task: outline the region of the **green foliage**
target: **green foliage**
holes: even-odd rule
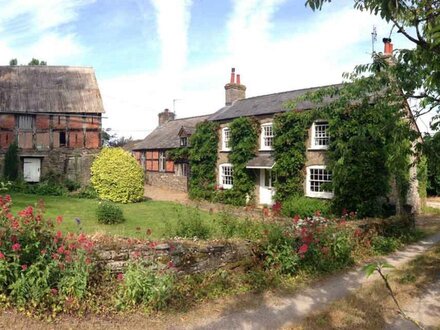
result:
[[[151,265],[145,262],[137,260],[129,264],[121,280],[117,293],[116,302],[116,306],[121,309],[124,309],[138,305],[143,305],[150,309],[162,309],[168,305],[174,286],[174,276],[170,273],[166,273],[158,274],[151,269]]]
[[[242,220],[238,218],[229,212],[223,211],[218,214],[214,221],[218,225],[220,234],[222,238],[227,238],[238,237],[250,240],[253,239],[258,239],[261,237],[261,233],[264,227],[257,221],[249,219]]]
[[[371,242],[373,250],[376,254],[381,255],[387,254],[393,252],[399,248],[402,244],[398,238],[392,237],[377,236],[373,237],[372,242]]]
[[[424,156],[421,156],[417,164],[417,169],[418,189],[420,198],[424,199],[427,197],[428,177],[428,168],[427,157],[423,155]]]
[[[195,133],[190,138],[190,143],[191,147],[189,153],[190,160],[191,174],[189,185],[189,197],[196,199],[211,199],[214,192],[216,177],[216,172],[218,139],[218,126],[216,123],[206,121],[201,123],[197,124]]]
[[[276,175],[275,185],[276,193],[276,200],[283,202],[292,196],[302,196],[304,193],[303,183],[304,177],[303,173],[306,160],[306,142],[308,134],[308,130],[315,119],[324,115],[319,116],[318,112],[314,111],[300,112],[292,111],[288,111],[276,116],[274,122],[274,150],[275,164],[273,170]],[[295,104],[290,104],[289,107],[294,109]]]
[[[10,66],[16,66],[18,63],[17,58],[14,58],[10,60],[9,63]]]
[[[125,220],[122,209],[116,204],[109,202],[100,202],[96,211],[96,216],[99,223],[110,224],[116,224],[124,222]]]
[[[64,179],[62,183],[66,187],[69,192],[72,192],[77,190],[80,189],[81,186],[80,183],[77,182],[66,178],[67,179]]]
[[[189,156],[189,147],[179,147],[181,148],[176,148],[169,151],[168,154],[169,159],[176,161],[188,160]]]
[[[96,199],[99,197],[95,189],[90,185],[88,185],[81,188],[75,192],[73,192],[70,196],[78,198],[91,199]]]
[[[255,177],[254,172],[246,169],[247,162],[255,156],[258,147],[259,125],[256,120],[248,117],[241,117],[232,121],[229,127],[230,131],[230,140],[231,150],[229,154],[229,159],[233,167],[233,186],[230,194],[230,199],[226,200],[229,204],[238,205],[246,205],[247,201],[253,201],[254,195]]]
[[[427,191],[428,195],[440,195],[440,132],[438,132],[432,136],[428,135],[424,137],[425,142],[423,148],[424,153],[427,159]]]
[[[178,218],[176,231],[176,235],[180,237],[188,238],[192,238],[196,237],[200,239],[206,239],[210,237],[211,231],[207,224],[203,221],[199,210],[187,208],[185,213],[179,209],[175,209],[178,214]]]
[[[115,202],[126,203],[136,202],[142,200],[144,191],[143,177],[143,173],[142,169],[135,159],[127,152],[120,148],[104,148],[94,161],[91,167],[91,182],[101,199],[107,200]]]
[[[323,216],[330,215],[331,211],[331,204],[329,201],[311,198],[300,196],[292,196],[282,203],[282,213],[284,216],[291,217],[298,215],[301,217],[310,217],[316,214],[318,210]]]
[[[18,145],[17,141],[14,141],[14,142],[10,144],[7,151],[5,155],[4,166],[4,178],[7,180],[14,181],[18,179],[19,171],[19,165],[20,163],[18,155]]]
[[[47,64],[47,62],[45,61],[41,61],[38,59],[32,58],[32,60],[27,64],[30,66],[46,66]]]

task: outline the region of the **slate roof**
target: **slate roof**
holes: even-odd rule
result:
[[[271,169],[273,166],[275,162],[273,156],[269,153],[258,153],[257,156],[252,159],[247,163],[246,168],[266,168]]]
[[[333,85],[330,85],[296,90],[277,93],[253,97],[248,98],[236,101],[231,105],[222,108],[210,116],[208,120],[217,121],[231,119],[244,116],[253,116],[273,114],[286,111],[284,107],[285,102],[292,100],[299,96],[304,95],[305,93],[314,91],[324,87],[333,87],[343,86],[340,84]],[[314,107],[313,103],[307,101],[298,103],[296,109],[299,110],[304,110],[311,109]]]
[[[172,120],[167,122],[161,126],[158,127],[151,133],[141,142],[134,146],[132,150],[160,149],[165,149],[176,148],[180,146],[180,139],[178,134],[182,127],[195,127],[198,123],[208,119],[209,115],[202,116],[192,117]]]
[[[93,68],[85,67],[51,66],[0,66],[0,113],[103,113],[104,111],[102,100]]]

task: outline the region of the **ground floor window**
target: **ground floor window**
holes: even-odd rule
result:
[[[178,176],[188,176],[189,170],[189,164],[187,163],[176,163],[175,166],[176,166],[176,170],[175,174]]]
[[[219,173],[220,175],[219,180],[220,184],[224,189],[228,189],[232,188],[233,184],[233,174],[232,165],[230,164],[222,164],[219,169]]]
[[[307,179],[306,195],[310,197],[327,198],[333,198],[333,192],[329,191],[328,184],[332,182],[332,176],[330,170],[329,172],[323,164],[319,166],[311,166],[307,167]]]
[[[166,170],[166,158],[165,151],[160,151],[159,154],[159,171],[161,172],[165,172]]]

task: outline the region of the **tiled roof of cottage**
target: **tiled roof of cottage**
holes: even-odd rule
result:
[[[85,67],[51,66],[0,66],[0,113],[103,113],[104,111],[102,100],[93,68]]]
[[[284,104],[288,101],[292,100],[308,92],[312,92],[324,87],[336,87],[343,86],[340,84],[333,85],[330,85],[296,90],[277,93],[253,97],[243,99],[235,102],[231,105],[222,108],[210,116],[208,120],[217,121],[231,119],[244,116],[250,116],[267,115],[286,111]],[[312,102],[307,101],[303,102],[299,102],[296,107],[297,110],[305,110],[312,109],[314,106]]]
[[[158,127],[151,133],[141,142],[134,146],[132,150],[160,149],[165,149],[176,148],[180,146],[180,139],[178,135],[182,127],[195,127],[199,123],[208,119],[209,115],[192,117],[185,118],[172,120],[167,122],[161,126]]]

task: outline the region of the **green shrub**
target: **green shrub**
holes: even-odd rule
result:
[[[219,230],[222,237],[224,238],[239,237],[247,239],[257,239],[261,237],[261,233],[264,227],[259,223],[250,219],[241,220],[232,214],[224,211],[219,213],[215,219],[215,221],[218,225]]]
[[[150,265],[144,262],[137,260],[129,264],[124,275],[120,277],[121,283],[117,292],[116,305],[118,308],[123,309],[141,304],[152,309],[162,309],[167,306],[173,291],[174,283],[174,276],[169,273],[158,274],[151,270]]]
[[[97,209],[96,213],[97,219],[99,223],[110,224],[114,224],[121,223],[125,221],[122,209],[117,205],[113,203],[109,202],[100,202]]]
[[[393,237],[375,236],[372,240],[371,244],[374,252],[377,254],[381,255],[386,254],[393,252],[399,248],[402,244],[398,238]]]
[[[44,196],[63,196],[67,194],[67,189],[62,185],[56,182],[46,181],[45,181],[35,184],[27,184],[27,185],[24,192],[26,193]]]
[[[127,203],[139,201],[143,199],[144,188],[143,179],[143,172],[141,167],[132,156],[121,148],[104,148],[97,157],[93,163],[91,169],[91,182],[101,199],[108,200],[114,202]]]
[[[69,192],[75,191],[79,189],[80,189],[81,186],[80,183],[77,182],[69,179],[64,179],[63,182],[63,186],[66,187]]]
[[[4,179],[9,180],[13,181],[17,180],[19,173],[19,165],[20,163],[18,155],[18,146],[17,141],[14,141],[13,143],[9,145],[8,149],[5,155],[4,162]]]
[[[186,208],[186,212],[184,213],[177,209],[178,215],[176,234],[177,236],[187,238],[191,238],[196,237],[200,239],[206,239],[210,237],[211,233],[210,229],[203,221],[200,214],[200,211],[197,209]]]
[[[91,199],[96,199],[99,197],[95,189],[91,185],[87,185],[72,193],[70,196],[78,198]]]
[[[331,205],[328,201],[300,196],[293,196],[282,203],[282,214],[288,217],[292,217],[298,215],[301,217],[311,217],[316,214],[319,210],[321,214],[326,216],[330,215],[330,209]]]

